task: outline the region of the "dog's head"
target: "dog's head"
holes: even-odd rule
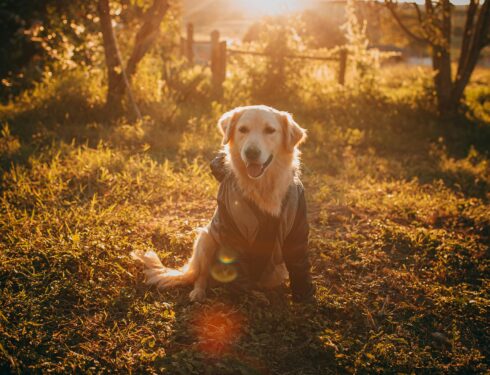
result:
[[[297,146],[304,140],[306,133],[293,119],[289,113],[279,111],[267,106],[249,106],[236,108],[224,114],[219,120],[218,125],[223,135],[223,145],[229,145],[233,163],[242,163],[249,178],[257,179],[263,176],[270,165],[282,158],[292,157]]]

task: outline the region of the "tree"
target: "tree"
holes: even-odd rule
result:
[[[98,9],[103,39],[104,52],[108,75],[108,88],[106,102],[106,107],[118,109],[121,103],[123,89],[122,85],[125,83],[123,79],[123,67],[120,55],[112,25],[112,20],[110,14],[110,9],[109,0],[99,0],[98,5]]]
[[[35,83],[42,80],[46,72],[54,73],[56,69],[69,69],[75,66],[90,66],[95,62],[94,41],[99,38],[100,26],[93,21],[96,13],[96,2],[88,1],[70,1],[48,0],[31,1],[17,0],[1,0],[0,5],[0,100],[6,100],[19,94],[27,88],[32,88]]]
[[[123,66],[112,24],[112,20],[110,14],[109,0],[99,0],[98,4],[98,8],[103,38],[105,56],[108,73],[108,90],[106,104],[110,108],[120,108],[125,93],[127,93],[132,106],[137,117],[140,117],[138,109],[133,99],[130,84],[132,76],[135,74],[138,64],[154,43],[158,36],[160,25],[169,8],[169,4],[168,0],[154,0],[152,4],[143,16],[143,22],[136,35],[132,51],[125,68]]]
[[[402,30],[410,37],[419,42],[431,47],[432,55],[432,65],[435,73],[434,82],[439,113],[444,116],[453,115],[460,107],[464,92],[483,48],[490,44],[490,0],[484,0],[482,4],[477,0],[470,0],[466,10],[466,17],[456,74],[453,80],[451,65],[451,18],[453,7],[449,0],[425,0],[423,11],[417,3],[410,3],[416,14],[417,24],[416,28],[409,27],[403,20],[399,12],[397,12],[398,4],[395,0],[385,0],[385,4]]]

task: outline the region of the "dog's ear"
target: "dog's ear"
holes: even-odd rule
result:
[[[233,129],[239,118],[243,112],[243,108],[238,107],[222,115],[218,122],[218,127],[221,132],[223,136],[222,144],[225,145],[229,142],[232,134]]]
[[[294,120],[291,114],[284,112],[280,112],[279,116],[283,131],[284,137],[284,146],[288,152],[293,152],[295,147],[305,140],[306,136],[306,130],[300,127]]]

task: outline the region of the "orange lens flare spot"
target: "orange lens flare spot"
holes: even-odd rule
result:
[[[200,350],[212,356],[218,356],[226,352],[230,349],[232,344],[236,342],[240,336],[243,328],[244,320],[243,316],[237,311],[225,305],[219,305],[200,310],[196,317],[193,326],[194,331],[197,337],[198,345]]]
[[[231,282],[236,279],[236,278],[238,274],[237,270],[235,266],[231,264],[227,264],[217,263],[211,268],[211,276],[216,280],[220,282],[227,283]]]

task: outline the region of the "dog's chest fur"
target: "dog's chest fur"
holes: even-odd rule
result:
[[[281,209],[283,201],[288,191],[289,187],[293,182],[296,165],[292,158],[281,158],[277,157],[272,168],[265,173],[263,177],[253,181],[248,177],[243,164],[239,162],[239,156],[232,152],[226,158],[226,165],[234,175],[240,188],[245,196],[259,207],[263,211],[277,217],[281,214]]]

